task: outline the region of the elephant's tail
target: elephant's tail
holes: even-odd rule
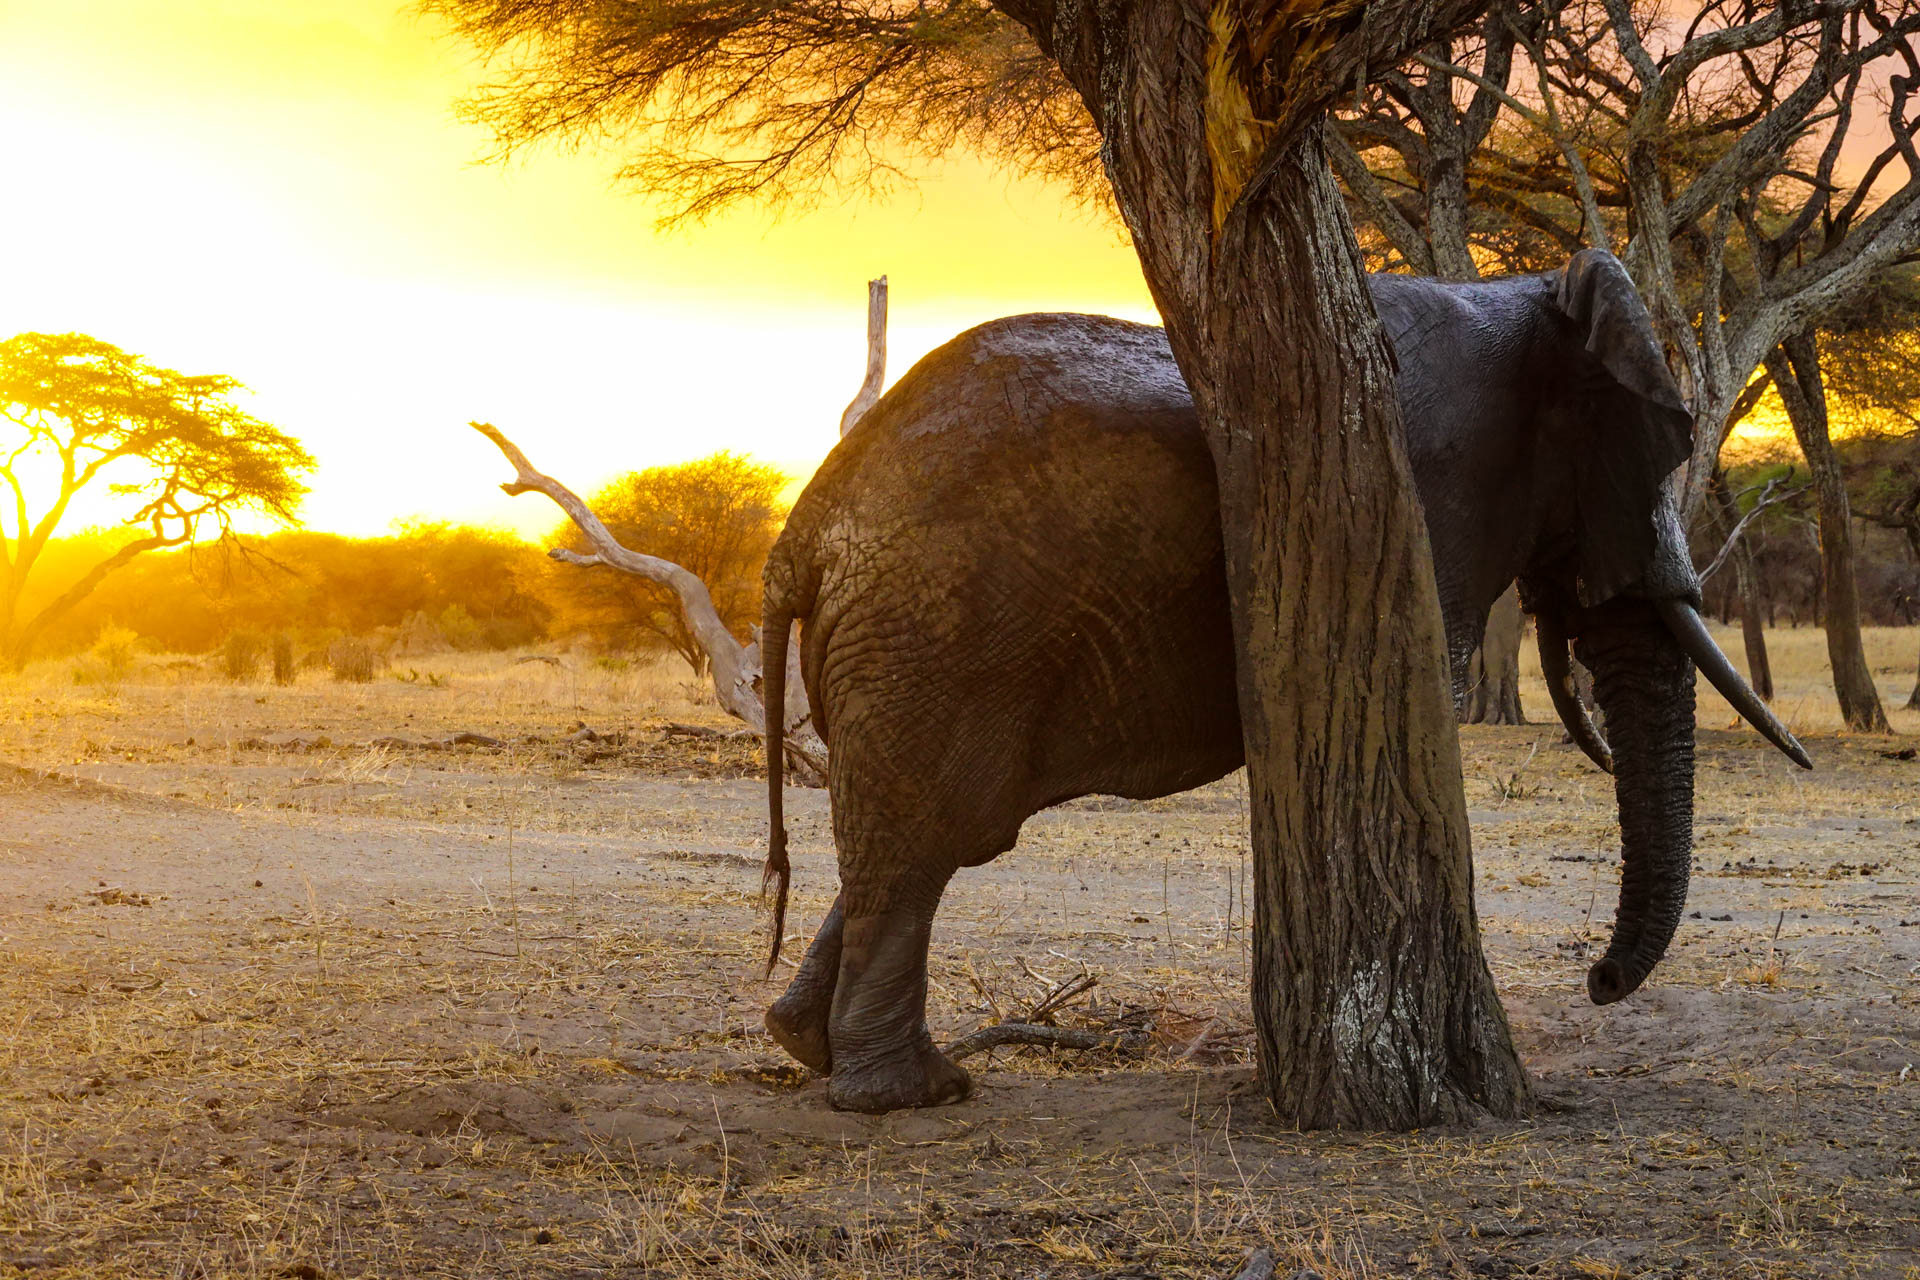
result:
[[[764,607],[761,637],[763,711],[768,757],[769,846],[763,874],[762,896],[777,879],[771,926],[771,938],[767,972],[770,978],[781,952],[791,876],[783,814],[783,800],[787,658],[793,618],[792,606],[769,590]]]

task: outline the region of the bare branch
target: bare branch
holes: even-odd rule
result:
[[[1000,1023],[980,1028],[945,1047],[943,1051],[948,1059],[955,1062],[989,1049],[1009,1045],[1023,1045],[1080,1050],[1106,1049],[1125,1052],[1139,1052],[1147,1046],[1148,1038],[1140,1032],[1106,1032],[1021,1023]]]
[[[634,551],[620,544],[588,504],[563,483],[538,471],[514,443],[492,424],[473,422],[468,425],[493,442],[515,469],[516,479],[499,487],[511,496],[534,491],[546,495],[567,514],[596,550],[588,556],[562,548],[548,552],[556,560],[587,567],[606,566],[665,586],[675,593],[690,632],[709,660],[713,686],[721,707],[764,737],[767,722],[761,700],[759,646],[743,646],[728,630],[714,606],[705,582],[676,563]],[[787,753],[796,768],[818,780],[825,777],[825,747],[811,727],[803,680],[789,678]],[[799,646],[789,646],[797,660]],[[801,714],[793,716],[796,698]]]
[[[864,379],[856,395],[843,413],[840,425],[840,435],[844,438],[879,398],[885,379],[888,294],[888,278],[883,275],[868,282],[869,295],[866,369]]]
[[[1812,487],[1809,483],[1786,491],[1778,488],[1792,479],[1790,471],[1786,476],[1770,479],[1753,507],[1738,520],[1707,567],[1697,575],[1703,584],[1717,573],[1737,547],[1747,527],[1768,508],[1794,499],[1805,493]]]

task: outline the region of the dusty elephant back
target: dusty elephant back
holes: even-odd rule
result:
[[[1160,330],[1104,317],[1037,315],[1007,318],[969,331],[922,359],[837,447],[801,497],[768,567],[769,591],[785,591],[803,618],[803,667],[817,713],[839,756],[850,714],[869,722],[859,737],[885,736],[890,751],[907,755],[964,753],[977,732],[982,753],[1017,748],[1021,764],[1008,779],[1024,805],[1092,791],[1161,794],[1169,761],[1181,757],[1217,773],[1237,763],[1204,744],[1237,737],[1213,467],[1188,394]],[[1207,698],[1174,686],[1167,673],[1192,671],[1197,658],[1220,673]],[[931,737],[919,750],[900,740],[920,725]]]

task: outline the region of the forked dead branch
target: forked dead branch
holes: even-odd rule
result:
[[[681,565],[622,546],[585,501],[561,482],[537,470],[515,444],[491,424],[476,422],[469,424],[496,445],[516,470],[516,479],[500,487],[511,496],[534,491],[545,494],[569,516],[595,550],[587,556],[561,547],[548,552],[553,559],[583,567],[608,566],[672,589],[679,602],[688,630],[708,656],[714,692],[721,707],[763,737],[767,729],[760,693],[761,661],[758,639],[743,646],[722,622],[704,582]],[[784,737],[787,762],[801,781],[816,783],[825,781],[826,747],[813,728],[803,682],[796,668],[786,682]],[[798,646],[792,646],[790,664],[798,663]]]

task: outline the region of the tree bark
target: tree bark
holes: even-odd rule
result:
[[[1891,733],[1864,653],[1853,564],[1850,509],[1844,482],[1830,439],[1824,389],[1819,371],[1817,342],[1811,329],[1787,340],[1766,358],[1769,370],[1780,393],[1813,480],[1818,503],[1825,631],[1835,690],[1845,722],[1854,731]]]
[[[1904,709],[1920,711],[1920,662],[1916,662],[1916,682]]]
[[[1523,638],[1524,622],[1515,586],[1510,586],[1492,608],[1481,645],[1469,661],[1467,694],[1461,717],[1462,723],[1521,725],[1526,723],[1519,695],[1519,655]]]
[[[1764,700],[1771,702],[1775,696],[1758,595],[1758,577],[1750,548],[1745,540],[1740,511],[1723,472],[1716,473],[1710,487],[1712,498],[1719,507],[1723,519],[1731,530],[1732,545],[1727,549],[1734,565],[1749,683]]]
[[[1400,440],[1391,366],[1314,126],[1290,149],[1269,193],[1223,229],[1204,312],[1185,346],[1220,477],[1248,756],[1256,863],[1255,1013],[1265,1084],[1279,1114],[1304,1126],[1424,1126],[1486,1107],[1502,1115],[1519,1111],[1527,1090],[1477,937],[1469,840],[1440,615],[1426,532]]]
[[[511,496],[531,491],[545,494],[570,517],[596,551],[586,556],[563,548],[549,551],[550,558],[585,567],[605,565],[671,588],[680,601],[686,627],[705,652],[716,697],[722,707],[762,737],[766,735],[766,718],[760,694],[760,644],[741,645],[725,627],[701,578],[676,563],[635,552],[619,543],[585,501],[562,483],[538,471],[515,444],[490,423],[469,424],[495,444],[516,470],[515,480],[500,487]],[[787,761],[799,779],[819,785],[826,777],[826,748],[811,725],[811,713],[798,669],[798,645],[789,645],[785,740]]]
[[[1464,798],[1438,600],[1425,525],[1402,445],[1391,362],[1322,145],[1322,112],[1330,98],[1474,16],[1485,0],[1377,0],[1362,5],[995,0],[1030,29],[1085,100],[1103,136],[1103,160],[1216,460],[1248,768],[1255,870],[1254,1011],[1265,1089],[1281,1120],[1305,1127],[1414,1128],[1486,1111],[1509,1117],[1525,1110],[1530,1093],[1479,945]]]

